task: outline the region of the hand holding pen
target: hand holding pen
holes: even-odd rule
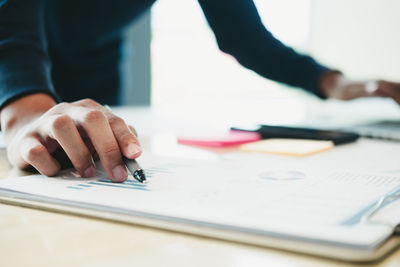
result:
[[[8,151],[8,157],[11,164],[19,168],[33,167],[41,173],[48,176],[53,176],[57,174],[66,160],[70,161],[82,177],[93,177],[96,172],[94,161],[98,156],[109,178],[114,182],[124,182],[128,176],[128,172],[123,160],[123,156],[129,159],[135,159],[141,155],[142,150],[136,136],[134,128],[126,124],[123,119],[119,118],[106,108],[91,99],[87,99],[69,103],[61,103],[57,104],[51,96],[44,94],[32,94],[18,99],[8,105],[1,113],[2,128]],[[10,123],[21,117],[25,117],[24,123]]]

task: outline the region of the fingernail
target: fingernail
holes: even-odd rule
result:
[[[122,182],[126,180],[128,175],[127,172],[126,167],[121,165],[117,165],[112,171],[113,176],[114,180],[112,181],[117,182]]]
[[[134,143],[132,143],[128,145],[127,150],[129,155],[132,156],[132,157],[137,155],[141,153],[142,151],[141,147]]]
[[[83,173],[83,177],[87,178],[92,177],[95,175],[96,171],[95,167],[94,166],[90,166],[90,167],[86,169]]]

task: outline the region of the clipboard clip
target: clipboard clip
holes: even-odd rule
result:
[[[388,226],[392,228],[394,227],[394,234],[396,235],[400,235],[400,224],[394,225],[391,224],[386,222],[380,222],[372,221],[372,217],[384,207],[386,206],[384,205],[400,199],[400,190],[395,191],[395,192],[384,195],[381,197],[379,199],[374,206],[373,206],[368,210],[367,210],[363,216],[362,216],[360,221],[363,223],[368,223],[383,224]]]

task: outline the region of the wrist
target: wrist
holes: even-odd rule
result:
[[[325,97],[331,97],[335,94],[335,90],[339,87],[344,84],[346,80],[341,72],[337,71],[327,71],[321,75],[319,82],[319,86],[320,90]]]
[[[51,108],[56,105],[56,101],[49,95],[42,93],[38,93],[21,97],[3,107],[0,113],[1,128],[4,133],[8,133],[21,126],[27,123],[40,116],[44,113]]]

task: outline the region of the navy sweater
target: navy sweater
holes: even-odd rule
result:
[[[117,104],[120,85],[120,63],[124,28],[153,4],[156,0],[0,0],[0,108],[16,98],[28,94],[39,92],[47,93],[62,101],[72,101],[84,98],[91,98],[103,104]],[[276,39],[263,25],[252,0],[198,0],[215,35],[221,50],[232,55],[244,66],[267,78],[293,86],[301,87],[319,96],[318,81],[322,73],[328,70],[310,57],[299,54]]]

